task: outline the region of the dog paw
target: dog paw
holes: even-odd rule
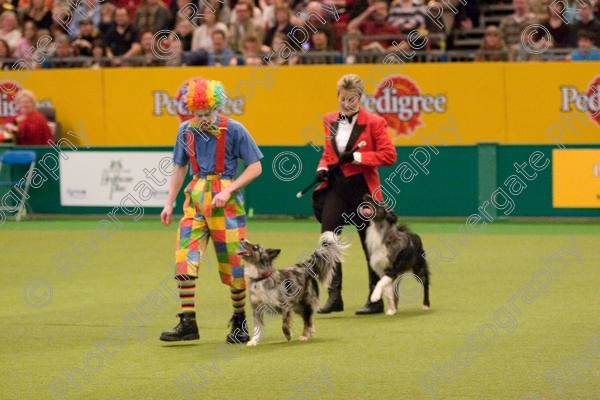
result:
[[[370,297],[370,301],[373,303],[378,301],[382,298],[383,292],[386,287],[394,281],[388,276],[383,276],[385,277],[381,278],[375,287]]]
[[[309,338],[310,337],[306,336],[303,335],[299,337],[299,341],[305,342],[309,340]]]
[[[290,334],[289,336],[287,335],[285,336],[288,342],[292,340],[292,336]]]
[[[426,311],[430,309],[430,306],[424,305],[422,305],[422,310],[425,310]]]
[[[253,347],[257,346],[258,342],[259,341],[253,340],[252,340],[247,343],[247,346],[252,347]]]
[[[393,309],[389,309],[387,310],[386,310],[385,314],[389,316],[392,316],[396,314],[397,312],[398,311]]]

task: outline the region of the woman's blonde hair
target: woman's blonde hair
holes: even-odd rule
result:
[[[34,107],[35,108],[37,101],[36,97],[32,91],[24,89],[25,90],[22,90],[18,96],[20,98],[27,97],[31,99],[33,101]]]
[[[361,79],[358,75],[354,74],[348,74],[343,76],[338,80],[337,84],[337,88],[338,94],[342,90],[349,92],[358,94],[360,97],[364,92],[364,88],[363,83]]]

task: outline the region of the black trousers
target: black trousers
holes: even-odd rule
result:
[[[339,170],[330,177],[330,181],[325,189],[313,193],[313,205],[316,217],[321,223],[321,232],[330,231],[337,231],[337,233],[342,233],[340,227],[353,224],[357,227],[369,274],[369,285],[370,291],[379,279],[376,273],[370,268],[369,263],[368,252],[365,241],[366,237],[366,229],[369,224],[358,216],[358,207],[363,201],[364,194],[371,194],[363,174],[357,174],[346,178]],[[341,290],[341,264],[337,266],[337,272],[332,281],[330,289]]]

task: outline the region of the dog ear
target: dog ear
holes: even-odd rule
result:
[[[273,259],[277,257],[280,254],[281,250],[279,249],[273,249],[270,248],[266,249],[266,252],[271,259]]]
[[[397,217],[393,212],[390,212],[386,213],[385,219],[392,224],[395,224],[397,221]]]

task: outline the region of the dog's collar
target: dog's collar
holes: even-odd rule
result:
[[[257,282],[264,280],[270,277],[273,273],[273,271],[271,269],[264,274],[260,276],[257,278],[250,278],[252,281]]]

